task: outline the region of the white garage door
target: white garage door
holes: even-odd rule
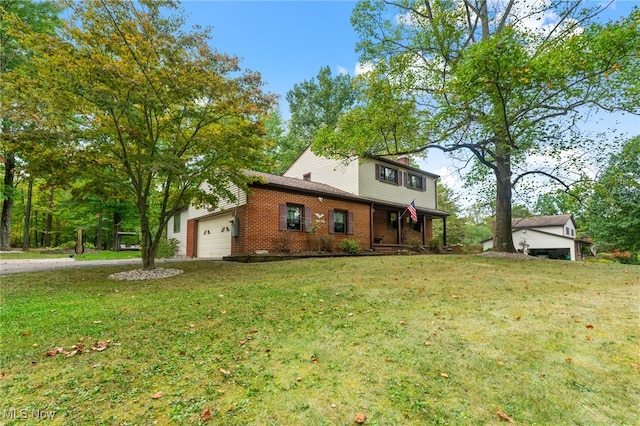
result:
[[[219,257],[226,256],[231,254],[231,214],[225,214],[211,218],[198,221],[197,231],[196,229],[197,247],[196,256],[200,258],[205,257]]]

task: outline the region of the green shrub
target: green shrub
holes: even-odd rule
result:
[[[342,251],[346,253],[355,254],[359,253],[361,249],[358,242],[355,240],[349,239],[345,239],[339,244],[338,248]]]
[[[157,259],[174,257],[178,253],[179,240],[173,238],[169,239],[163,238],[159,242],[158,247],[155,258]]]
[[[615,261],[615,257],[612,254],[608,253],[598,253],[597,257],[600,259],[610,261]]]
[[[73,241],[68,241],[60,244],[58,247],[59,249],[66,250],[74,249],[76,244],[76,240],[71,240]]]

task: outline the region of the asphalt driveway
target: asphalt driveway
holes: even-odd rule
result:
[[[78,261],[73,258],[35,259],[11,259],[5,260],[0,257],[0,275],[16,273],[44,271],[63,269],[118,265],[141,265],[141,259],[136,259],[98,260],[94,261]],[[157,259],[156,264],[175,262],[181,262],[194,260],[187,258],[176,258],[174,259]]]

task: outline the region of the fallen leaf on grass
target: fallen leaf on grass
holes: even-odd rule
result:
[[[428,346],[432,344],[433,343],[429,341],[425,341],[424,344],[426,346]]]
[[[220,369],[219,367],[219,372],[225,375],[229,375],[230,373],[231,372],[227,370],[221,367]]]
[[[448,378],[449,376],[447,373],[441,372],[440,375],[445,378]]]
[[[457,294],[455,295],[453,295],[452,298],[455,299],[460,299],[461,297],[461,295]]]
[[[25,331],[21,333],[21,336],[25,337],[31,335],[31,332],[27,331]]]
[[[159,399],[163,396],[163,392],[161,391],[159,391],[157,392],[150,397],[153,399]]]
[[[109,346],[111,342],[110,340],[106,340],[108,341],[103,341],[95,342],[92,347],[93,349],[94,350],[100,352],[106,350]]]
[[[45,352],[45,356],[54,356],[58,354],[59,353],[63,353],[65,348],[57,347],[53,349]]]
[[[594,326],[590,324],[585,327],[588,329],[593,329],[594,327]]]
[[[585,335],[586,340],[591,341],[592,339],[592,337],[587,335],[586,337]]]
[[[568,363],[571,363],[572,362],[572,358],[570,357],[568,357],[564,360]]]
[[[513,418],[512,418],[500,410],[497,410],[497,415],[502,419],[509,422],[510,423],[514,423],[514,422]]]
[[[362,413],[358,413],[355,415],[355,419],[354,419],[356,423],[361,424],[365,423],[366,419],[366,415]]]
[[[202,412],[202,417],[203,421],[206,421],[210,419],[211,417],[211,412],[209,408],[204,408]]]

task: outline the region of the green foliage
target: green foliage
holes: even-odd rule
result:
[[[352,86],[351,77],[346,74],[331,75],[330,67],[326,66],[321,68],[316,78],[298,83],[288,92],[286,96],[291,114],[289,134],[303,143],[304,148],[309,144],[320,128],[325,127],[333,128],[337,123],[341,114],[352,106],[355,101],[356,95]]]
[[[153,254],[169,219],[175,211],[191,203],[215,208],[222,198],[234,200],[236,195],[229,189],[232,183],[244,189],[248,179],[243,172],[259,162],[267,145],[261,120],[274,103],[274,96],[263,93],[259,74],[241,70],[237,58],[216,52],[209,46],[210,34],[206,31],[183,32],[184,15],[174,2],[131,1],[109,2],[92,0],[68,3],[71,9],[67,25],[53,37],[28,37],[25,41],[35,53],[33,79],[24,81],[25,87],[33,91],[46,87],[41,95],[55,111],[68,112],[68,106],[73,105],[72,117],[79,123],[84,133],[75,140],[82,141],[83,165],[90,170],[95,181],[108,183],[137,207],[140,223],[143,267],[153,268]]]
[[[172,258],[178,253],[179,247],[179,241],[175,238],[168,239],[163,238],[159,241],[156,255],[156,259],[168,258]]]
[[[592,198],[589,204],[588,221],[589,232],[600,245],[605,244],[613,245],[616,249],[625,250],[640,251],[640,187],[640,136],[631,139],[622,147],[621,151],[612,155],[606,169],[595,185]]]
[[[340,250],[346,253],[353,254],[358,254],[361,250],[360,246],[358,242],[358,241],[350,239],[345,239],[340,242],[338,246],[339,250]]]
[[[400,135],[404,134],[404,124],[416,128],[389,144],[382,132],[377,137],[361,138],[342,137],[341,133],[366,135],[371,122],[385,114],[362,115],[332,134],[323,134],[321,145],[329,145],[333,152],[348,155],[397,150],[417,153],[433,147],[470,159],[475,168],[473,178],[486,178],[488,171],[495,186],[496,250],[512,252],[511,221],[513,190],[521,187],[532,176],[540,175],[560,179],[556,170],[530,169],[527,160],[532,155],[561,160],[570,167],[574,167],[567,157],[573,152],[580,153],[596,145],[575,126],[586,110],[601,108],[639,112],[640,36],[638,29],[640,13],[637,9],[629,16],[614,23],[600,24],[595,19],[605,6],[597,5],[590,8],[575,2],[545,3],[541,8],[529,2],[479,2],[468,0],[458,2],[409,0],[398,2],[362,0],[355,7],[351,20],[361,38],[358,44],[362,62],[372,64],[376,70],[371,74],[383,76],[389,83],[389,98],[407,117],[400,120],[391,119]],[[379,97],[368,95],[358,107],[365,110],[382,104]],[[521,23],[538,20],[542,22],[550,16],[555,17],[536,29]],[[373,88],[379,81],[374,78],[367,83]]]

